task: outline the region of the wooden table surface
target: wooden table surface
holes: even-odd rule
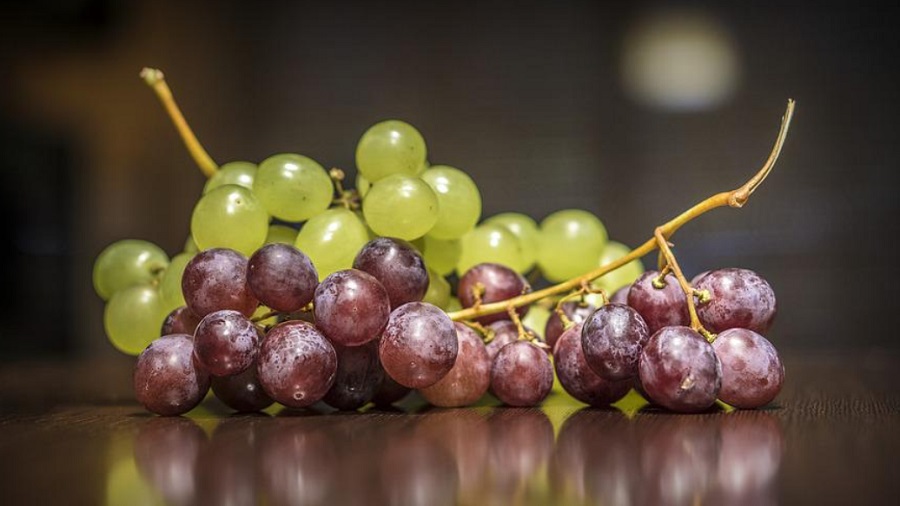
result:
[[[775,405],[764,410],[684,415],[667,414],[627,403],[619,409],[589,409],[569,398],[555,393],[541,409],[516,409],[491,406],[451,410],[432,409],[412,397],[396,412],[337,413],[322,411],[282,411],[274,415],[231,415],[212,399],[184,417],[163,418],[150,415],[131,399],[130,362],[8,364],[0,367],[0,504],[349,504],[610,504],[897,504],[900,500],[900,353],[874,351],[839,353],[793,353],[786,355],[787,383]]]

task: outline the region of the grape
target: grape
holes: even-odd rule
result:
[[[495,263],[507,266],[518,272],[524,272],[528,266],[525,261],[522,245],[516,236],[506,228],[500,225],[492,224],[482,224],[461,238],[461,253],[456,267],[457,273],[462,274],[474,266],[481,263]]]
[[[257,361],[258,379],[266,394],[276,401],[289,407],[300,408],[311,405],[323,398],[334,383],[337,369],[337,357],[334,348],[324,336],[312,325],[307,322],[296,320],[279,324],[270,330],[261,345]]]
[[[424,236],[423,258],[427,266],[442,276],[452,273],[456,268],[462,253],[462,246],[461,241],[457,239],[447,240],[436,239],[428,235]]]
[[[213,376],[229,376],[241,373],[251,366],[256,358],[259,344],[259,335],[255,325],[239,312],[232,310],[219,310],[206,315],[201,321],[194,334],[194,353],[198,363],[202,368]]]
[[[475,293],[476,287],[480,284],[484,289],[481,295],[482,303],[486,304],[494,302],[504,301],[531,292],[531,287],[525,278],[506,266],[494,263],[483,263],[474,266],[465,273],[460,280],[457,293],[464,308],[473,307],[476,301]],[[506,311],[480,317],[475,320],[485,325],[495,321],[511,318]],[[528,306],[521,306],[515,310],[520,317],[525,315],[528,310]]]
[[[458,353],[455,363],[448,373],[436,383],[421,390],[422,396],[433,405],[443,407],[457,407],[466,406],[474,403],[486,393],[490,383],[491,359],[479,335],[466,325],[456,322],[455,327],[458,339]]]
[[[203,250],[214,248],[229,248],[240,252],[245,255],[249,255],[264,243],[268,231],[269,216],[252,191],[238,185],[223,185],[202,196],[194,208],[191,220],[191,234],[199,248]]]
[[[411,389],[400,384],[395,381],[388,375],[384,373],[383,379],[374,396],[372,401],[376,406],[384,408],[388,407],[406,397],[411,391]]]
[[[386,373],[399,384],[407,387],[420,389],[433,385],[448,373],[454,364],[458,353],[458,342],[454,324],[444,312],[432,305],[420,302],[410,302],[394,310],[383,333],[379,349],[379,356]]]
[[[421,301],[428,289],[429,277],[421,256],[409,243],[396,239],[383,237],[372,240],[363,247],[354,260],[353,268],[366,272],[381,282],[387,292],[392,310],[408,302]]]
[[[592,406],[599,407],[606,406],[617,401],[626,395],[631,388],[631,381],[625,380],[608,380],[598,375],[589,367],[582,349],[582,324],[578,323],[569,328],[560,335],[554,351],[554,363],[557,376],[564,389],[573,397]]]
[[[484,224],[500,225],[514,234],[519,240],[521,246],[522,260],[523,268],[518,271],[522,272],[526,272],[532,269],[537,261],[538,252],[540,241],[540,231],[535,221],[529,216],[519,213],[508,212],[496,215],[486,220]]]
[[[696,287],[699,283],[705,276],[711,272],[712,271],[703,271],[692,278],[691,283],[691,287]]]
[[[426,162],[427,149],[424,140],[419,132],[412,126],[404,122],[396,120],[387,120],[374,125],[365,132],[358,143],[356,151],[356,163],[360,173],[369,181],[375,183],[388,176],[396,174],[402,174],[412,176],[417,175]]]
[[[583,323],[594,311],[596,307],[590,304],[572,301],[562,303],[560,308],[569,320],[575,324]],[[555,349],[556,342],[565,329],[558,313],[555,309],[551,314],[547,321],[545,328],[544,338],[551,350]]]
[[[287,153],[270,156],[260,164],[253,186],[253,191],[258,197],[260,202],[269,214],[284,221],[295,222],[305,221],[325,211],[331,205],[333,194],[333,185],[330,177],[322,166],[310,158],[296,154]]]
[[[159,293],[154,287],[147,285],[135,285],[116,292],[106,305],[104,313],[104,325],[106,333],[111,343],[122,352],[131,355],[138,355],[151,342],[156,338],[166,315]]]
[[[331,341],[344,346],[358,346],[378,338],[387,324],[390,313],[390,304],[387,292],[383,286],[376,278],[365,272],[353,268],[331,274],[315,289],[314,308],[316,325]]]
[[[499,320],[488,325],[488,329],[493,332],[493,339],[485,346],[492,362],[499,351],[506,345],[519,339],[519,333],[517,325],[510,320]],[[525,331],[536,335],[532,329],[524,327]]]
[[[770,403],[780,392],[784,378],[784,368],[775,347],[765,338],[752,330],[741,328],[732,328],[719,333],[712,345],[722,367],[722,385],[718,396],[723,402],[738,408],[757,408]]]
[[[640,383],[651,399],[669,410],[680,412],[697,412],[705,410],[712,406],[719,392],[721,384],[721,365],[712,346],[697,332],[686,326],[667,326],[653,334],[643,349],[639,362]]]
[[[371,401],[382,382],[385,375],[378,358],[378,341],[371,341],[363,345],[350,347],[334,345],[337,356],[337,370],[334,383],[323,399],[329,405],[341,410],[356,410]]]
[[[774,292],[767,281],[751,270],[735,268],[710,271],[700,279],[694,287],[698,290],[707,290],[711,296],[709,301],[697,307],[698,315],[705,328],[713,332],[720,332],[732,328],[745,328],[761,334],[766,333],[771,325],[776,313],[776,300]]]
[[[419,178],[400,175],[393,175],[376,182],[369,191],[363,202],[363,211],[366,221],[373,231],[380,235],[409,240],[415,239],[428,233],[436,223],[439,215],[439,204],[438,199],[431,187]]]
[[[427,291],[422,301],[429,303],[443,309],[447,309],[450,301],[451,295],[450,296],[451,288],[449,282],[442,276],[437,274],[429,267],[428,272],[429,282]]]
[[[628,296],[631,286],[630,284],[622,287],[616,290],[609,299],[609,302],[617,304],[626,305],[628,304]]]
[[[448,313],[461,310],[463,309],[461,304],[458,298],[454,296],[451,296],[446,309]]]
[[[356,183],[355,185],[360,197],[363,198],[365,197],[371,187],[372,183],[361,174],[358,173],[356,177]]]
[[[495,396],[507,405],[521,407],[535,406],[545,399],[552,389],[553,381],[553,367],[547,354],[532,343],[520,339],[503,347],[497,354],[492,365],[490,387]]]
[[[655,288],[652,283],[659,275],[659,271],[647,271],[632,284],[628,296],[628,305],[636,310],[644,320],[648,327],[650,334],[653,334],[661,328],[669,326],[687,326],[690,322],[687,300],[675,276],[669,273],[665,277],[665,286],[661,288]]]
[[[182,288],[188,308],[196,315],[201,318],[214,311],[225,309],[232,309],[240,312],[246,316],[251,316],[257,308],[258,302],[251,292],[247,283],[247,259],[235,251],[222,248],[215,248],[198,253],[186,266],[182,278]]]
[[[265,244],[272,244],[277,243],[294,245],[298,234],[298,230],[292,227],[283,225],[274,224],[269,226],[265,242]]]
[[[289,313],[299,310],[311,301],[318,283],[318,275],[315,268],[307,256],[291,244],[269,244],[256,251],[249,259],[247,271],[247,283],[254,296],[263,304],[277,311]]]
[[[182,290],[182,278],[185,267],[194,256],[192,253],[181,253],[172,258],[170,263],[163,274],[159,286],[161,298],[165,310],[170,310],[186,305]]]
[[[179,415],[188,411],[198,405],[208,391],[210,382],[208,375],[196,367],[193,360],[193,343],[189,335],[175,334],[157,338],[140,353],[135,366],[133,378],[136,398],[146,409],[154,413],[165,416]]]
[[[475,183],[467,174],[460,170],[449,166],[439,165],[430,168],[422,173],[421,177],[434,191],[437,197],[439,205],[438,219],[428,234],[436,238],[446,240],[459,238],[474,228],[481,214],[482,202],[480,193]]]
[[[596,263],[607,242],[607,232],[601,221],[594,215],[586,211],[574,209],[556,211],[543,220],[540,227],[540,245],[538,251],[538,263],[545,278],[552,282],[560,282],[585,273],[597,267]]]
[[[169,264],[169,257],[157,246],[147,241],[130,239],[118,241],[109,245],[98,255],[93,268],[93,282],[96,293],[104,300],[108,300],[118,291],[131,286],[149,283],[159,275]]]
[[[160,332],[160,336],[172,334],[187,334],[193,336],[197,326],[199,325],[201,319],[197,317],[185,306],[181,306],[171,311],[165,319]]]
[[[262,410],[271,405],[273,401],[264,391],[258,380],[256,362],[241,373],[235,375],[220,377],[212,377],[211,382],[212,390],[216,397],[229,407],[239,412],[254,412]]]
[[[540,304],[531,305],[527,314],[522,319],[522,323],[526,330],[530,328],[535,336],[541,337],[542,335],[532,330],[538,328],[546,330],[547,323],[551,315],[551,310]],[[543,336],[541,340],[545,340]]]
[[[650,337],[649,329],[640,314],[629,306],[610,303],[599,308],[585,321],[581,338],[586,362],[597,375],[611,381],[632,378],[637,374],[639,361],[642,349]]]
[[[196,254],[199,250],[192,236],[188,235],[184,245],[183,252],[186,253]]]
[[[644,267],[640,260],[636,259],[599,278],[592,283],[593,288],[603,289],[610,295],[623,287],[632,284],[644,271]],[[621,243],[613,241],[609,241],[604,248],[596,266],[604,266],[630,253],[631,249],[627,246]]]
[[[253,163],[242,161],[237,161],[224,164],[207,180],[203,190],[203,195],[213,190],[224,185],[237,185],[252,190],[257,170],[257,166]]]
[[[360,249],[370,240],[366,227],[356,214],[344,208],[332,208],[309,220],[300,231],[294,245],[309,257],[316,269],[320,280],[334,272],[351,267],[354,259]]]

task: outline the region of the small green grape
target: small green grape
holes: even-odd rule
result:
[[[199,249],[197,245],[192,236],[188,235],[184,245],[183,252],[186,253],[191,253],[195,254],[199,252]]]
[[[427,266],[442,276],[447,275],[453,272],[459,262],[462,252],[462,243],[460,239],[445,240],[433,238],[429,235],[425,235],[423,239],[423,258]]]
[[[423,299],[423,301],[434,305],[445,310],[450,301],[451,289],[449,282],[443,277],[430,268],[428,269],[429,281],[428,289]]]
[[[295,245],[309,257],[317,271],[321,280],[333,272],[351,267],[358,251],[370,240],[365,226],[355,213],[344,208],[333,208],[318,215],[306,222],[298,234]]]
[[[242,161],[237,161],[224,164],[207,180],[203,190],[203,195],[214,189],[227,184],[232,184],[242,186],[248,189],[253,189],[254,181],[257,171],[257,166],[253,163]]]
[[[438,218],[439,208],[438,199],[431,187],[419,178],[400,175],[393,175],[380,180],[372,186],[363,202],[363,211],[366,221],[374,232],[382,236],[411,240],[421,237],[431,230]]]
[[[182,276],[186,266],[190,260],[195,256],[191,253],[182,253],[173,257],[168,267],[162,277],[159,285],[159,289],[163,311],[167,314],[173,310],[181,306],[186,305],[182,290]]]
[[[420,177],[432,188],[437,196],[439,204],[439,212],[437,221],[429,232],[431,236],[441,239],[457,239],[473,229],[480,218],[482,206],[482,201],[480,193],[474,181],[467,174],[460,170],[450,166],[438,165],[424,171]]]
[[[296,154],[278,154],[268,158],[260,164],[253,187],[254,192],[269,214],[282,220],[293,222],[305,221],[325,211],[331,204],[333,197],[333,184],[328,174],[320,164],[310,158]]]
[[[274,224],[269,226],[265,243],[266,244],[280,243],[293,245],[296,241],[296,238],[298,234],[298,230],[289,226]]]
[[[387,120],[374,125],[365,132],[358,143],[356,151],[356,161],[359,171],[368,181],[375,183],[388,176],[398,174],[413,176],[418,174],[426,162],[427,149],[423,137],[413,126],[398,120]]]
[[[538,253],[538,263],[545,278],[552,282],[560,282],[585,273],[597,267],[596,263],[607,241],[607,232],[601,221],[589,212],[576,209],[556,211],[543,220],[540,227],[541,231]]]
[[[159,276],[169,264],[169,259],[165,252],[153,243],[141,240],[128,239],[115,242],[106,247],[100,254],[95,261],[93,269],[93,283],[96,292],[103,300],[107,300],[120,290],[134,285],[148,283]]]
[[[518,272],[522,272],[525,266],[523,259],[521,243],[515,235],[503,226],[492,224],[482,224],[461,238],[462,252],[456,268],[457,273],[461,276],[473,266],[485,262],[490,262],[504,265]]]
[[[159,336],[162,324],[167,314],[164,309],[159,291],[155,287],[148,285],[135,285],[116,292],[108,302],[104,312],[104,326],[109,340],[119,350],[130,355],[138,355],[155,339]]]
[[[640,260],[634,260],[594,281],[592,284],[593,287],[605,290],[610,298],[615,291],[624,286],[629,285],[635,281],[640,275],[644,273],[644,267]],[[627,246],[621,243],[613,241],[609,241],[606,245],[596,265],[601,266],[608,264],[630,253],[631,249]]]
[[[356,188],[359,194],[360,198],[364,198],[368,192],[371,187],[372,183],[361,174],[357,174],[356,179]]]
[[[238,185],[224,185],[201,197],[194,209],[191,221],[191,233],[199,248],[203,250],[217,247],[230,248],[248,256],[264,244],[268,229],[269,217],[262,205],[250,190]]]
[[[530,217],[520,213],[509,212],[496,215],[486,220],[485,223],[502,225],[519,238],[522,246],[523,264],[527,266],[522,272],[526,272],[532,269],[537,261],[538,252],[540,241],[540,231],[536,222]]]

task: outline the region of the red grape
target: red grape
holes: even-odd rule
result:
[[[596,307],[590,304],[572,301],[561,304],[560,308],[569,320],[575,324],[582,323],[592,314]],[[550,346],[551,350],[555,349],[555,345],[557,340],[564,330],[562,320],[555,309],[548,319],[545,327],[544,340]]]
[[[239,412],[252,412],[259,411],[271,405],[273,401],[265,392],[259,382],[255,363],[239,374],[229,376],[212,378],[212,390],[216,397],[229,407]]]
[[[745,328],[764,335],[771,325],[776,313],[776,300],[774,292],[767,281],[751,270],[734,268],[710,271],[700,279],[694,287],[699,290],[707,290],[711,296],[709,301],[697,307],[698,315],[705,328],[713,332],[720,332],[732,328]]]
[[[489,324],[487,328],[494,332],[493,338],[486,346],[490,358],[492,362],[501,348],[510,343],[518,340],[519,336],[518,328],[516,324],[510,320],[502,320]],[[530,332],[535,335],[534,331],[525,326],[525,330]]]
[[[153,341],[139,356],[136,363],[133,377],[135,394],[138,401],[148,410],[159,415],[168,416],[178,415],[189,411],[200,403],[208,391],[210,382],[208,374],[197,367],[193,359],[194,344],[191,336],[184,334],[174,334],[161,337]]]
[[[629,306],[611,303],[598,308],[585,322],[581,337],[581,341],[586,362],[596,374],[608,380],[622,380],[634,377],[637,373],[641,351],[650,336],[648,328],[640,314]]]
[[[625,285],[615,291],[609,299],[609,302],[624,305],[628,305],[628,296],[631,286],[632,285]]]
[[[456,322],[455,326],[458,338],[458,353],[455,363],[449,372],[435,384],[421,390],[422,396],[433,405],[443,407],[460,407],[472,404],[482,397],[487,391],[490,381],[491,361],[482,339],[475,331],[463,324]]]
[[[511,406],[524,407],[535,406],[545,399],[550,392],[553,384],[553,369],[548,354],[532,343],[524,340],[519,340],[503,347],[496,356],[493,362],[491,373],[491,391],[503,402]]]
[[[721,366],[711,345],[697,332],[688,327],[680,326],[665,327],[654,334],[643,348],[639,364],[640,384],[654,402],[672,411],[685,412],[698,412],[710,408],[715,401],[721,387]]]
[[[365,272],[353,268],[335,272],[325,278],[315,291],[314,310],[317,327],[332,341],[343,346],[358,346],[378,338],[387,324],[390,313],[390,305],[388,295],[384,287],[376,278]]]
[[[250,290],[261,303],[276,311],[293,312],[302,308],[312,300],[318,281],[318,274],[309,257],[292,245],[277,243],[263,246],[251,256],[248,263],[247,280]]]
[[[557,376],[564,389],[575,398],[592,406],[599,407],[606,406],[624,397],[631,388],[631,382],[627,380],[611,381],[599,376],[590,368],[585,360],[581,342],[582,324],[576,324],[562,333],[559,337],[554,354],[554,363]]]
[[[398,383],[406,387],[420,389],[433,385],[448,373],[453,366],[458,354],[458,341],[453,322],[442,310],[428,303],[413,302],[402,305],[392,312],[380,342],[379,356],[386,373]]]
[[[334,382],[337,369],[337,358],[335,350],[328,340],[312,325],[305,321],[294,320],[279,324],[271,329],[262,343],[257,361],[258,379],[264,390],[272,399],[289,407],[299,408],[309,406],[322,399]]]
[[[184,305],[173,310],[165,319],[161,329],[161,336],[172,334],[184,334],[193,335],[201,319],[196,316]]]
[[[323,399],[329,405],[340,410],[356,410],[372,400],[385,375],[378,358],[378,341],[371,341],[361,346],[347,347],[339,345],[334,345],[338,360],[336,377],[334,383]]]
[[[353,268],[367,272],[380,281],[386,289],[392,310],[408,302],[421,301],[427,292],[429,284],[428,273],[421,255],[408,243],[398,239],[383,237],[379,237],[366,244],[357,255],[353,264]]]
[[[628,296],[628,305],[636,310],[643,318],[652,334],[664,327],[689,325],[690,321],[686,297],[675,276],[669,273],[665,277],[665,285],[662,289],[654,287],[653,282],[660,274],[656,271],[647,271],[636,280],[631,287]]]
[[[241,373],[251,366],[257,355],[259,342],[259,334],[254,324],[240,313],[232,310],[221,310],[209,314],[199,323],[194,336],[194,354],[199,365],[213,376],[228,376]]]
[[[481,296],[482,303],[486,304],[510,299],[531,291],[531,287],[525,278],[513,270],[503,265],[494,263],[482,263],[472,267],[460,279],[457,292],[461,305],[465,308],[473,307],[476,301],[475,292],[476,285],[480,284],[485,288]],[[509,319],[509,315],[504,311],[497,313],[480,317],[475,320],[486,325],[499,320]],[[521,318],[527,313],[528,307],[523,305],[516,310]]]
[[[182,276],[182,290],[188,308],[197,316],[201,318],[214,311],[229,309],[238,311],[249,317],[253,314],[259,303],[253,295],[247,283],[247,259],[236,251],[223,248],[213,248],[198,253],[186,266]]]
[[[720,333],[713,343],[713,347],[722,367],[722,386],[718,397],[724,402],[737,408],[757,408],[770,403],[780,392],[784,378],[784,367],[775,348],[766,338],[751,330],[740,328],[733,328]]]

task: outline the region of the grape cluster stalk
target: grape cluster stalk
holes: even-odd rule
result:
[[[738,189],[713,195],[654,229],[653,236],[635,249],[611,240],[600,218],[582,209],[562,209],[537,222],[522,213],[506,212],[481,221],[481,194],[475,182],[458,167],[430,163],[424,137],[414,126],[399,120],[381,121],[363,132],[356,149],[356,188],[345,188],[345,172],[296,153],[277,153],[257,163],[237,160],[218,166],[190,129],[160,70],[146,69],[140,74],[158,96],[198,167],[208,180],[193,211],[184,250],[171,258],[151,242],[128,239],[108,245],[94,263],[94,287],[105,302],[104,323],[109,340],[119,351],[138,356],[134,372],[135,396],[150,412],[175,416],[196,407],[210,388],[219,400],[236,411],[258,411],[275,404],[302,409],[322,402],[340,411],[395,404],[413,391],[437,407],[459,407],[493,399],[509,406],[536,406],[552,394],[555,376],[566,393],[589,406],[610,406],[634,389],[654,406],[678,412],[703,412],[720,402],[747,410],[771,404],[784,382],[784,368],[768,334],[777,310],[771,285],[755,271],[738,268],[711,269],[687,281],[669,242],[679,228],[715,207],[742,207],[772,170],[784,144],[796,104],[790,99],[774,147],[763,167]],[[658,249],[658,270],[645,271],[640,259]],[[530,283],[542,277],[555,285],[534,292]]]

